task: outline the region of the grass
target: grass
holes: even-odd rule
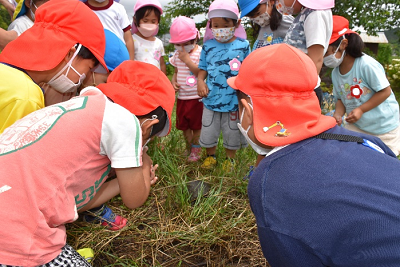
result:
[[[95,252],[95,257],[92,262],[93,266],[269,266],[262,254],[258,241],[255,219],[249,205],[247,195],[247,181],[242,179],[247,173],[250,165],[254,164],[256,155],[250,147],[237,151],[237,165],[233,173],[224,173],[221,164],[225,157],[224,149],[219,142],[217,153],[218,166],[213,170],[207,171],[200,169],[201,162],[195,163],[186,163],[185,146],[182,133],[173,128],[169,136],[155,140],[150,146],[149,154],[155,163],[159,164],[158,172],[159,182],[153,187],[146,203],[141,207],[132,211],[128,209],[123,205],[120,197],[113,198],[108,204],[115,212],[129,219],[129,225],[126,229],[116,232],[112,232],[81,222],[75,222],[68,225],[67,230],[68,237],[67,242],[76,249],[91,247]],[[194,200],[189,191],[187,185],[192,180],[200,180],[210,184],[210,189],[206,196],[201,195]]]

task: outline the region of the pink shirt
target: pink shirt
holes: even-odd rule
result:
[[[125,134],[125,140],[133,139],[136,146],[129,150],[125,149],[122,154],[127,155],[116,165],[130,167],[137,167],[141,165],[141,132],[139,123],[136,117],[122,107],[108,101],[98,89],[85,91],[84,96],[76,97],[68,101],[33,112],[6,129],[0,138],[0,197],[0,264],[30,266],[42,265],[54,259],[61,251],[66,242],[66,232],[64,224],[77,219],[77,210],[91,200],[106,179],[114,158],[121,158],[120,150],[111,150],[117,145],[109,146],[121,141],[111,140],[112,131],[119,131],[122,123],[118,116],[105,122],[107,106],[114,105],[116,110],[120,109],[127,118],[133,118],[126,125],[131,130]],[[126,164],[125,158],[130,158],[130,163]]]
[[[178,93],[178,99],[185,100],[196,99],[200,98],[197,93],[197,78],[190,71],[186,64],[178,58],[177,50],[170,59],[171,64],[178,69],[177,74],[177,81],[181,86],[181,87]],[[192,61],[197,65],[199,64],[200,56],[202,48],[199,46],[197,46],[197,49],[189,54]]]

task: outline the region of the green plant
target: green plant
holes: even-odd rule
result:
[[[387,73],[387,77],[391,85],[392,90],[398,94],[400,93],[400,58],[396,58],[392,59],[391,63],[386,65],[385,68]]]

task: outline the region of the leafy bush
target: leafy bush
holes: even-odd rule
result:
[[[391,64],[386,64],[385,68],[387,72],[387,77],[391,85],[392,90],[397,92],[400,93],[400,58],[393,58]]]

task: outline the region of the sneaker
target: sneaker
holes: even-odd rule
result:
[[[206,169],[211,169],[215,167],[217,162],[215,157],[213,156],[208,156],[204,161],[202,165],[201,164],[201,168]]]
[[[234,171],[235,163],[235,162],[232,158],[228,158],[223,162],[222,167],[224,172],[230,172]]]
[[[249,180],[252,175],[254,172],[256,168],[257,167],[251,166],[250,165],[249,171],[246,176],[243,177],[243,180]]]
[[[202,149],[200,145],[192,145],[191,150],[191,152],[187,160],[190,162],[194,162],[198,161],[201,157]]]
[[[85,212],[84,213],[83,217],[83,221],[90,223],[97,224],[99,223],[107,229],[112,231],[116,231],[121,229],[125,227],[127,224],[127,219],[119,215],[117,215],[107,206],[103,204],[101,208],[98,210],[94,212],[89,210]]]

